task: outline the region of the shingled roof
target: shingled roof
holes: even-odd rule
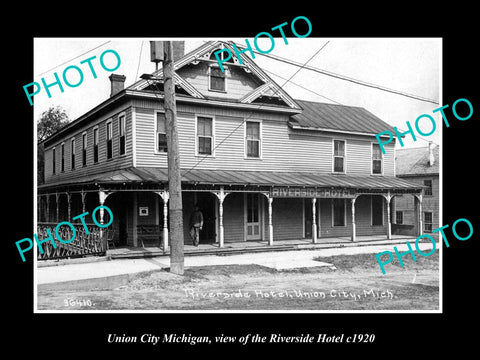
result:
[[[434,163],[431,167],[429,164],[429,147],[423,147],[399,149],[396,150],[396,175],[401,177],[404,176],[414,176],[439,174],[439,147],[435,146],[433,149]]]
[[[303,110],[300,114],[296,114],[290,117],[290,123],[299,128],[311,129],[343,131],[367,134],[376,134],[385,131],[389,131],[394,132],[393,127],[365,109],[360,107],[349,106],[316,102],[294,99],[301,106]]]

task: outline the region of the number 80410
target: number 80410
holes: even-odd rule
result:
[[[91,300],[89,299],[64,299],[64,306],[87,306],[92,306],[93,304]]]

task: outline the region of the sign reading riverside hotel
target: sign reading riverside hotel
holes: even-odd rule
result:
[[[271,197],[278,198],[293,198],[297,197],[302,198],[354,198],[355,194],[352,190],[346,189],[321,189],[311,188],[289,187],[272,187],[270,193]]]

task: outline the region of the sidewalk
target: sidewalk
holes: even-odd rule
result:
[[[370,243],[359,246],[350,246],[308,249],[263,252],[259,253],[246,253],[226,255],[215,255],[209,254],[205,255],[185,256],[185,268],[202,266],[255,264],[279,270],[323,266],[333,267],[334,265],[313,260],[316,256],[326,257],[340,255],[349,255],[367,253],[375,254],[384,251],[393,251],[393,246],[397,246],[399,251],[408,250],[404,239],[396,241],[389,240],[386,244]],[[155,256],[157,257],[126,259],[115,259],[107,261],[98,261],[82,263],[64,263],[64,265],[38,267],[36,273],[36,285],[59,283],[122,276],[128,277],[142,272],[154,271],[169,268],[170,264],[169,256]],[[429,243],[420,243],[419,246],[422,251],[431,249],[433,244]]]

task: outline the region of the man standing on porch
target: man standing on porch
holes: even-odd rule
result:
[[[194,211],[191,215],[190,220],[190,233],[193,239],[194,246],[198,246],[199,242],[200,230],[202,230],[203,226],[203,215],[199,208],[198,204],[195,204]]]

